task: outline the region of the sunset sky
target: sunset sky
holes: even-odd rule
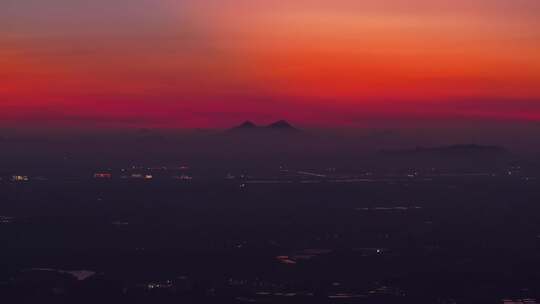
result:
[[[441,120],[540,121],[540,0],[294,0],[102,0],[84,1],[62,0],[1,0],[0,5],[0,126],[34,125],[100,127],[208,128],[226,127],[248,119],[263,123],[283,118],[305,126],[363,126],[368,122]]]

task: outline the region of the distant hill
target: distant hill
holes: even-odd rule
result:
[[[390,167],[396,168],[400,167],[419,168],[436,168],[448,170],[478,172],[491,171],[495,168],[504,168],[516,157],[504,148],[497,146],[489,146],[469,144],[454,145],[435,147],[418,147],[413,149],[399,150],[386,150],[378,152],[379,160],[380,161]]]
[[[470,144],[459,144],[455,145],[436,147],[416,147],[415,149],[397,150],[382,150],[381,154],[400,155],[426,155],[453,156],[464,156],[487,155],[502,155],[510,153],[504,148],[497,146],[489,146]]]

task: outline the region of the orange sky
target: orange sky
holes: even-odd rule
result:
[[[183,1],[161,0],[98,0],[84,4],[66,0],[8,0],[0,3],[0,124],[6,126],[35,124],[96,126],[223,127],[246,119],[266,121],[283,118],[307,125],[351,126],[355,116],[379,119],[471,119],[540,121],[540,2],[536,0],[485,0],[457,1],[438,0],[294,1],[293,5],[274,0],[189,0]]]

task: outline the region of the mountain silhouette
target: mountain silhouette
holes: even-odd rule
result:
[[[266,126],[259,126],[248,120],[237,126],[229,130],[234,131],[257,131],[257,133],[267,131],[295,131],[299,130],[294,127],[288,122],[284,120],[280,120],[270,124]]]
[[[256,125],[252,122],[248,120],[249,121],[246,121],[234,128],[235,129],[252,129],[257,128],[257,125]]]
[[[449,156],[460,156],[483,155],[499,155],[509,153],[505,148],[497,146],[487,146],[471,144],[456,144],[456,145],[433,147],[425,148],[427,147],[416,147],[415,149],[405,150],[386,150],[381,151],[382,153],[393,154],[405,154],[410,155],[414,154]]]
[[[412,168],[445,170],[448,172],[490,172],[496,168],[501,169],[506,168],[514,158],[513,154],[504,148],[497,146],[489,146],[470,144],[457,144],[457,145],[426,147],[417,147],[412,149],[398,150],[386,150],[380,151],[378,160],[385,163],[387,166],[396,168],[405,166]]]
[[[273,129],[288,130],[286,129],[293,130],[297,130],[291,124],[284,120],[280,120],[278,121],[273,123],[267,126],[267,128]]]

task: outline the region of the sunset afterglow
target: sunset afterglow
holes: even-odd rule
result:
[[[63,0],[7,0],[0,3],[0,122],[4,127],[20,123],[34,124],[129,127],[134,126],[173,128],[224,127],[249,119],[267,122],[283,118],[305,125],[320,126],[353,126],[363,119],[395,120],[464,119],[540,121],[540,2],[536,0],[482,0],[460,1],[438,0],[293,1],[259,0],[183,0],[121,0],[84,2]]]

